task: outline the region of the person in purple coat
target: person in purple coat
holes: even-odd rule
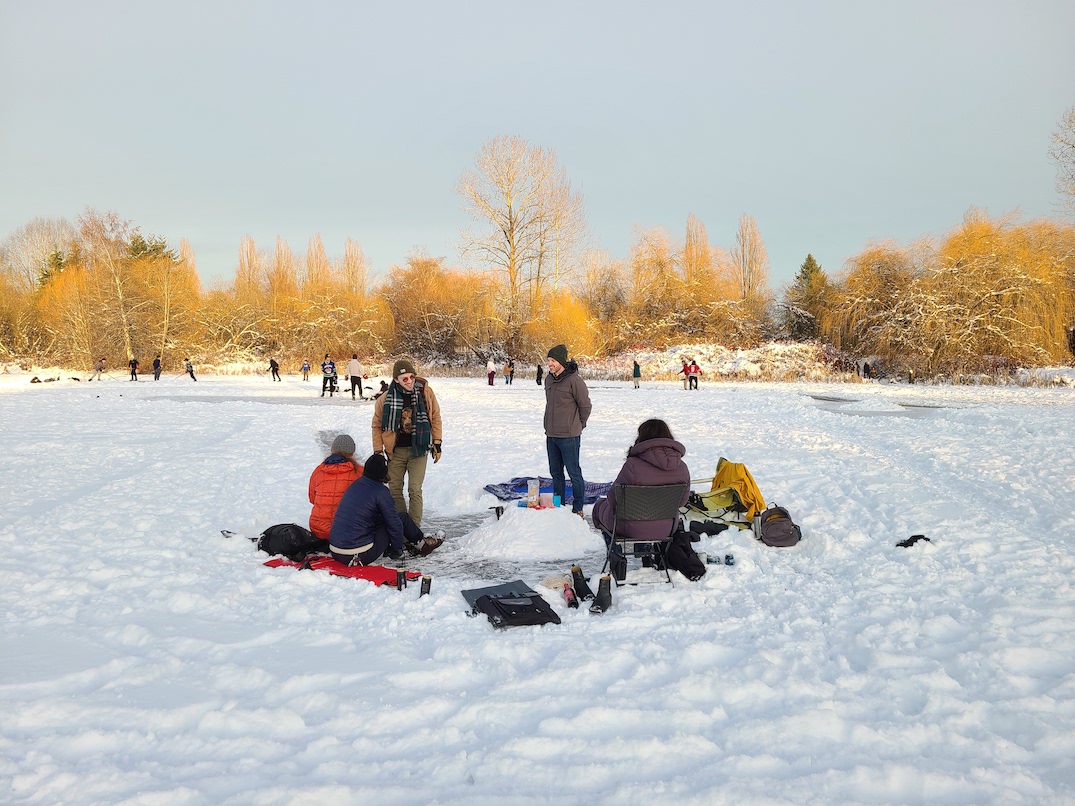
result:
[[[627,458],[606,498],[599,499],[591,512],[595,527],[612,532],[616,504],[615,489],[619,484],[650,486],[681,483],[685,484],[680,507],[685,503],[689,495],[690,473],[683,460],[686,450],[682,444],[675,440],[667,424],[661,419],[650,419],[640,424],[635,442],[628,450]],[[667,538],[672,528],[673,521],[621,521],[616,522],[617,534],[642,541]]]

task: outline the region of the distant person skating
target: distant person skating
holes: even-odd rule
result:
[[[328,541],[338,505],[348,487],[363,475],[363,467],[354,460],[355,446],[353,438],[346,434],[339,434],[332,443],[330,455],[314,469],[309,479],[308,490],[309,501],[313,506],[309,521],[310,530],[318,537]]]
[[[321,397],[325,397],[325,391],[327,390],[331,399],[335,390],[337,373],[335,364],[327,353],[321,366],[323,377]]]
[[[505,384],[507,386],[510,382],[510,368],[508,363],[506,362],[503,366],[502,370],[504,378]]]
[[[870,379],[872,370],[870,365],[868,361],[863,363],[862,372],[862,377],[866,379]]]
[[[491,358],[487,363],[487,368],[486,368],[488,380],[488,385],[493,386],[495,380],[496,368],[494,363]]]
[[[381,454],[375,453],[366,460],[362,476],[347,488],[338,504],[330,531],[329,550],[334,559],[348,565],[370,565],[383,555],[397,561],[403,554],[404,546],[410,553],[425,556],[443,544],[443,536],[439,534],[425,536],[407,513],[397,511],[391,494],[385,486],[388,475],[387,462]]]
[[[581,433],[586,426],[592,407],[587,388],[578,371],[577,363],[569,360],[566,345],[560,343],[549,350],[547,360],[549,372],[545,379],[546,405],[544,419],[550,474],[552,478],[554,495],[560,496],[561,503],[566,500],[565,467],[571,480],[573,493],[572,511],[582,517],[585,494],[585,485],[580,464]]]
[[[274,357],[270,356],[270,369],[273,382],[274,381],[282,381],[282,380],[279,374],[279,365]]]
[[[130,372],[130,381],[138,381],[138,374],[139,363],[137,359],[133,357],[131,357],[128,363],[128,365]]]
[[[435,463],[439,461],[442,451],[442,424],[439,404],[426,379],[417,377],[413,363],[407,359],[399,359],[393,365],[393,380],[385,394],[376,400],[372,421],[372,444],[375,452],[384,452],[388,462],[388,485],[397,510],[409,514],[417,526],[421,526],[423,511],[423,485],[429,454]],[[405,479],[407,488],[407,499],[403,493]]]
[[[537,385],[541,386],[544,374],[544,369],[542,365],[538,364],[536,370],[536,381]]]
[[[632,373],[633,386],[636,390],[640,388],[641,371],[640,363],[634,359]]]
[[[508,385],[513,384],[514,377],[515,371],[515,364],[513,359],[509,359],[508,364]]]
[[[184,359],[186,373],[190,375],[191,379],[196,382],[197,380],[194,373],[194,369],[192,363],[188,358]]]
[[[688,361],[684,361],[682,368],[680,372],[683,376],[683,386],[684,390],[688,390],[689,386],[689,371],[690,365]]]
[[[153,362],[153,372],[155,381],[159,381],[162,370],[161,356],[157,355]]]
[[[687,376],[689,383],[689,389],[698,389],[698,380],[702,370],[693,358],[688,368]]]
[[[311,370],[311,366],[308,360],[304,360],[302,365],[301,370],[303,374],[303,381],[309,381],[309,374]]]
[[[89,381],[96,379],[100,382],[102,379],[102,374],[104,370],[105,360],[104,358],[100,358],[94,365]]]
[[[350,379],[352,399],[355,400],[355,392],[357,387],[359,397],[365,400],[362,384],[362,379],[363,369],[360,363],[357,359],[357,354],[353,354],[346,367],[347,378]]]

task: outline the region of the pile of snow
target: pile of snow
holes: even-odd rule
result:
[[[684,362],[695,360],[702,367],[702,382],[716,380],[819,381],[835,380],[849,376],[836,372],[823,362],[817,345],[812,343],[780,343],[772,342],[750,349],[734,349],[715,344],[687,344],[674,346],[658,352],[643,350],[629,352],[601,359],[583,361],[582,371],[587,377],[608,378],[629,378],[633,360],[639,361],[644,379],[669,380],[682,377],[681,370]]]
[[[536,561],[555,560],[573,561],[589,552],[600,551],[604,545],[602,538],[583,520],[572,514],[570,508],[532,509],[517,506],[515,502],[507,502],[502,517],[498,520],[492,520],[458,540],[460,547],[473,556],[494,559],[513,559],[528,557]]]

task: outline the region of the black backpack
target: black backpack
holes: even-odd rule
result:
[[[793,522],[788,511],[784,507],[773,506],[760,513],[755,537],[765,544],[774,547],[788,547],[793,546],[799,542],[802,536],[800,527]]]
[[[296,524],[277,524],[266,529],[257,540],[257,548],[271,555],[282,555],[295,562],[302,561],[308,554],[327,551],[328,545],[327,541],[320,539],[307,529]]]
[[[705,575],[707,570],[705,565],[692,547],[690,533],[678,529],[664,548],[664,562],[668,568],[677,571],[691,581],[696,581]]]

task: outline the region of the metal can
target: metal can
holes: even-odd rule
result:
[[[420,597],[429,594],[431,589],[431,584],[432,578],[428,575],[423,575],[421,580]]]
[[[397,590],[403,590],[407,585],[406,572],[401,569],[397,569],[396,574],[396,584]]]

